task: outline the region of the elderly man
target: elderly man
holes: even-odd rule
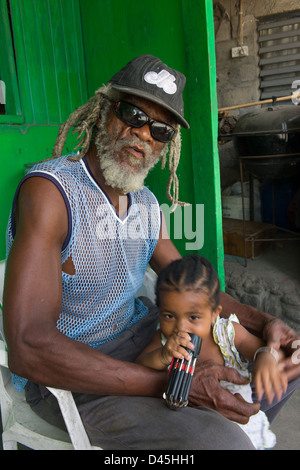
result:
[[[9,354],[9,362],[17,389],[25,387],[28,401],[38,414],[58,425],[62,425],[57,405],[43,385],[47,385],[72,390],[92,444],[108,449],[252,449],[251,443],[237,425],[227,419],[244,422],[259,409],[259,404],[247,404],[238,396],[233,396],[219,387],[219,379],[244,384],[244,379],[232,370],[209,362],[201,364],[193,381],[189,407],[178,413],[168,410],[162,398],[168,380],[166,372],[158,372],[134,363],[136,358],[149,342],[156,327],[156,309],[147,300],[134,297],[142,284],[147,263],[157,272],[180,255],[170,240],[162,235],[163,221],[157,199],[143,184],[145,176],[161,157],[163,165],[168,151],[170,172],[167,193],[172,204],[179,204],[176,170],[180,154],[180,125],[189,128],[183,114],[182,92],[186,78],[153,56],[143,55],[132,60],[86,103],[75,111],[60,129],[53,153],[54,158],[36,165],[21,182],[17,190],[8,227],[8,254],[4,303],[4,322]],[[237,312],[244,326],[268,335],[269,341],[288,346],[296,336],[282,323],[249,307],[243,306],[223,294],[223,313]],[[66,137],[71,127],[79,133],[81,152],[61,157]],[[289,369],[296,376],[297,371]]]

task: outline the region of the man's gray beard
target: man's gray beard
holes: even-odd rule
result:
[[[101,122],[99,130],[95,137],[95,143],[99,160],[100,167],[107,186],[121,190],[125,194],[138,191],[143,187],[144,181],[150,170],[158,161],[157,157],[153,158],[153,153],[150,145],[141,141],[138,137],[133,137],[129,139],[119,141],[113,136],[108,136],[105,129],[103,121]],[[128,145],[131,146],[137,145],[144,148],[146,156],[142,159],[136,159],[128,153],[128,160],[135,169],[131,169],[129,166],[125,166],[115,159],[115,155]]]

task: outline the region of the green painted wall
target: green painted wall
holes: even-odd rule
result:
[[[87,92],[80,13],[78,0],[37,0],[10,0],[12,34],[10,27],[6,0],[0,0],[0,43],[7,54],[0,54],[0,77],[6,84],[7,96],[6,115],[0,115],[0,167],[1,173],[0,195],[1,199],[0,218],[0,259],[5,258],[5,234],[9,213],[15,190],[25,171],[24,165],[50,157],[60,124],[65,120],[73,109],[87,100]],[[65,151],[73,149],[74,137],[67,140]]]
[[[184,94],[186,116],[191,126],[191,131],[182,130],[182,154],[178,170],[180,185],[180,199],[191,203],[193,230],[198,232],[194,239],[201,247],[201,241],[204,235],[204,246],[199,250],[195,245],[193,251],[199,251],[213,262],[224,284],[222,223],[221,208],[219,163],[217,144],[217,112],[213,12],[213,0],[132,0],[128,2],[121,0],[80,0],[86,62],[88,92],[90,96],[117,71],[136,55],[147,53],[158,56],[169,65],[182,71],[187,77],[187,84]],[[181,215],[189,224],[191,217],[182,209],[177,209],[170,222],[172,238],[182,254],[189,253],[191,246],[186,245],[193,241],[191,230],[182,228],[183,238],[179,229]],[[157,165],[147,179],[147,185],[153,190],[162,205],[168,204],[165,190],[168,177],[168,168],[162,171]],[[196,205],[204,205],[204,228],[200,215],[196,216]]]
[[[1,230],[0,253],[0,260],[5,258],[5,233],[10,209],[16,188],[18,183],[25,173],[25,164],[37,161],[37,160],[47,158],[51,156],[52,148],[55,141],[58,130],[58,126],[41,126],[33,125],[22,129],[25,134],[20,134],[21,128],[17,131],[12,130],[11,126],[5,131],[0,134],[1,153],[0,158],[0,172],[1,176],[0,193],[1,206],[0,211],[0,226]],[[70,139],[65,148],[70,151],[73,149],[73,143]]]
[[[19,180],[24,175],[24,164],[40,160],[50,156],[59,126],[73,109],[84,102],[124,64],[138,54],[149,53],[159,57],[168,64],[182,71],[187,77],[187,86],[184,93],[186,116],[191,125],[191,131],[182,130],[182,155],[178,170],[180,185],[180,199],[192,203],[188,210],[178,209],[170,220],[170,233],[182,255],[191,251],[199,251],[210,259],[217,269],[224,284],[222,225],[218,152],[217,147],[217,103],[216,99],[213,12],[212,0],[132,0],[128,3],[124,0],[10,0],[12,29],[14,42],[9,40],[10,30],[6,0],[0,0],[0,45],[7,50],[9,61],[0,56],[0,76],[10,87],[8,94],[11,101],[7,108],[8,114],[0,117],[0,167],[1,171],[0,248],[0,260],[5,256],[5,230],[13,195]],[[168,177],[168,169],[162,170],[157,166],[147,179],[147,183],[165,208],[168,203],[165,190]],[[69,138],[65,151],[71,150],[74,139]],[[182,216],[185,226],[180,224]],[[204,207],[204,220],[201,212]]]

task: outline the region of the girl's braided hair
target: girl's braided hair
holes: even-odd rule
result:
[[[220,292],[220,282],[217,274],[212,264],[204,257],[197,254],[193,254],[174,261],[167,266],[159,273],[156,285],[156,298],[158,306],[159,304],[159,293],[162,291],[174,291],[190,290],[194,292],[202,293],[207,295],[213,309],[216,309],[219,304]]]
[[[56,141],[52,153],[54,158],[59,158],[62,154],[66,139],[72,127],[72,135],[78,133],[78,143],[74,149],[75,152],[80,148],[79,153],[68,158],[75,160],[81,160],[87,152],[93,139],[94,127],[104,108],[108,106],[111,101],[119,101],[122,95],[108,84],[103,86],[96,91],[94,96],[89,99],[85,104],[77,108],[60,127]],[[166,166],[167,154],[169,154],[169,169],[170,173],[167,185],[167,195],[168,199],[174,206],[173,211],[179,205],[184,206],[186,203],[179,201],[179,181],[176,173],[179,162],[181,149],[181,145],[180,124],[175,125],[176,132],[174,137],[171,142],[167,144],[162,155],[161,164],[162,169]]]

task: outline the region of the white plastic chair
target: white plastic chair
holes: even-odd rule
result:
[[[84,427],[80,416],[71,392],[57,389],[51,387],[47,387],[53,395],[57,398],[68,432],[63,431],[47,422],[36,415],[27,403],[25,399],[25,393],[19,392],[15,390],[11,380],[11,374],[8,368],[8,359],[4,338],[0,340],[0,400],[2,424],[2,441],[4,450],[18,450],[18,443],[35,450],[101,450],[103,449],[91,445]],[[4,262],[0,262],[0,300],[2,303],[4,272]],[[2,313],[1,315],[0,332],[3,337],[2,322]]]
[[[155,292],[155,288],[157,277],[157,275],[153,269],[148,265],[145,274],[143,284],[141,288],[137,293],[136,295],[137,297],[142,296],[148,297],[155,305],[156,299]]]
[[[15,390],[11,380],[11,376],[7,362],[7,354],[4,341],[0,340],[0,397],[2,424],[3,430],[2,434],[3,450],[18,450],[18,443],[35,450],[102,450],[91,445],[82,422],[71,392],[47,387],[57,399],[68,431],[68,433],[53,426],[37,416],[26,402],[24,393]]]

